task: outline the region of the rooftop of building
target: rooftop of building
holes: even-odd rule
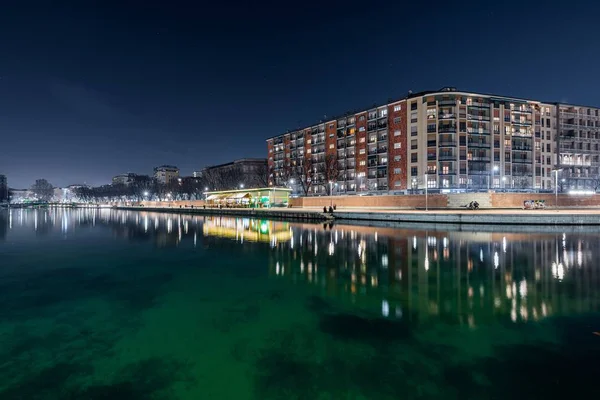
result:
[[[180,169],[176,166],[172,165],[162,165],[154,168],[155,172],[157,170],[165,169],[176,170]]]
[[[259,164],[257,163],[266,164],[268,159],[264,158],[241,158],[243,159],[239,159],[226,163],[209,166],[204,167],[201,171],[212,169],[221,168],[231,166],[238,164],[247,163],[254,163]]]
[[[542,101],[489,93],[484,93],[472,91],[465,91],[459,90],[455,87],[447,86],[435,91],[430,90],[418,92],[413,92],[409,90],[406,96],[399,98],[389,98],[387,102],[383,103],[375,103],[370,107],[351,111],[320,120],[316,123],[294,129],[289,129],[284,133],[269,137],[266,141],[279,137],[286,134],[314,127],[334,121],[338,119],[347,117],[366,112],[382,107],[420,97],[429,95],[462,94],[472,96],[483,96],[505,101],[532,102],[542,104],[548,104],[558,106],[567,106],[591,108],[595,109],[600,107],[581,105],[552,101]]]

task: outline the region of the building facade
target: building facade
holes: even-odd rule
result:
[[[158,183],[165,184],[169,184],[174,181],[176,181],[179,177],[179,171],[178,167],[170,165],[162,165],[154,168],[154,177]]]
[[[129,185],[134,182],[136,178],[138,175],[134,173],[125,173],[127,174],[122,174],[114,176],[112,179],[112,184],[115,185]]]
[[[228,163],[206,167],[199,171],[194,172],[193,176],[197,178],[201,178],[211,190],[223,190],[234,189],[242,187],[247,188],[259,188],[267,186],[267,159],[261,158],[243,158]]]
[[[556,182],[568,188],[597,188],[599,184],[600,148],[600,124],[599,109],[573,106],[502,96],[459,91],[454,88],[444,88],[438,91],[410,94],[402,99],[283,134],[267,140],[269,185],[293,187],[298,194],[308,195],[337,193],[360,194],[370,192],[406,193],[415,190],[480,190],[495,189],[518,190],[552,190]]]
[[[558,148],[558,164],[560,183],[567,189],[579,189],[598,190],[600,185],[600,109],[590,107],[559,104],[557,108],[556,122],[558,130],[557,140]]]

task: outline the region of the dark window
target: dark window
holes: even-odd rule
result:
[[[411,162],[417,162],[418,160],[418,153],[411,153]]]
[[[551,144],[547,144],[546,146],[546,150],[547,152],[551,152]]]
[[[411,167],[411,176],[417,176],[418,174],[418,167]]]
[[[547,125],[545,126],[550,127],[551,126],[550,119],[549,117],[547,120]]]
[[[465,146],[466,144],[466,137],[464,136],[460,136],[459,139],[459,145],[461,146]]]
[[[411,110],[417,110],[417,102],[415,101],[416,102],[412,102],[411,105]]]
[[[546,164],[549,165],[551,164],[551,157],[548,156],[546,160]]]
[[[466,130],[466,122],[460,122],[459,126],[460,130],[460,132],[465,132]]]

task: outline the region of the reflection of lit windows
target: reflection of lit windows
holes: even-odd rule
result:
[[[389,316],[389,303],[385,300],[383,300],[382,303],[382,315],[385,317]]]

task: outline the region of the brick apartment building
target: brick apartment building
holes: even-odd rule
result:
[[[600,149],[600,120],[598,108],[575,106],[486,94],[459,91],[454,88],[444,88],[438,91],[415,93],[393,102],[336,118],[267,139],[269,185],[292,186],[297,193],[310,195],[332,193],[360,194],[369,192],[382,193],[405,193],[414,189],[448,190],[453,189],[552,189],[557,179],[562,187],[577,189],[596,189],[599,181]]]

